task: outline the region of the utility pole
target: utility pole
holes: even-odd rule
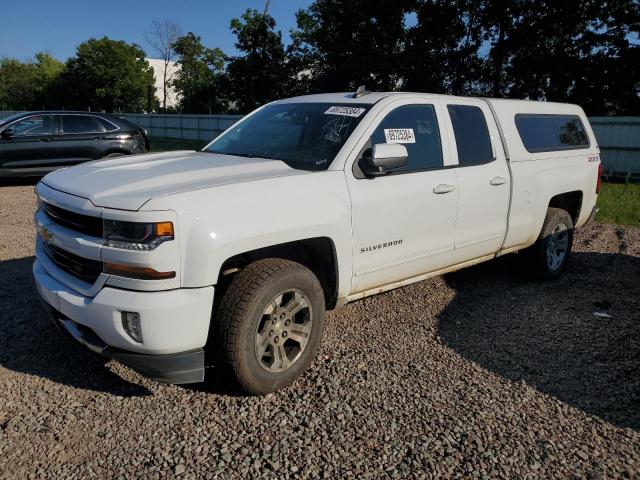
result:
[[[266,0],[263,15],[265,15],[269,12],[268,11],[270,4],[270,0]]]

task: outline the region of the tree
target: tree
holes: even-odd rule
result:
[[[406,37],[405,21],[407,14],[411,12],[415,0],[316,0],[308,9],[296,12],[297,29],[292,32],[293,45],[289,52],[295,63],[303,68],[297,74],[309,77],[309,87],[311,91],[332,91],[353,90],[363,83],[372,90],[395,90],[401,87],[406,68],[403,59]]]
[[[177,63],[181,66],[173,81],[173,85],[180,94],[180,110],[184,113],[222,113],[226,110],[227,104],[226,98],[223,93],[224,89],[224,72],[225,54],[218,48],[211,49],[203,45],[199,36],[189,32],[188,34],[179,38],[174,44],[174,48],[178,56]]]
[[[161,100],[162,111],[166,111],[168,91],[171,86],[176,70],[172,67],[172,63],[177,59],[177,53],[175,49],[175,43],[182,34],[181,30],[178,24],[170,20],[166,19],[162,22],[154,20],[151,25],[151,29],[144,34],[147,42],[163,62],[162,79],[162,86],[163,96]]]
[[[235,46],[243,55],[230,58],[227,69],[230,92],[234,99],[233,109],[240,113],[247,113],[263,104],[286,95],[286,87],[289,76],[282,39],[281,32],[275,30],[275,19],[266,13],[260,13],[256,10],[248,9],[240,19],[234,18],[231,22],[231,30],[237,38]]]
[[[56,106],[56,99],[52,93],[52,86],[56,81],[63,69],[63,64],[47,53],[40,52],[35,55],[34,59],[24,62],[10,58],[0,58],[0,109],[17,110],[33,110],[47,108],[52,108]]]
[[[43,109],[50,108],[57,108],[59,100],[54,89],[57,82],[64,70],[64,64],[47,53],[40,52],[35,55],[35,63],[37,84],[36,89],[37,104]]]
[[[490,95],[578,103],[584,107],[588,114],[618,114],[640,112],[637,81],[640,76],[640,51],[637,42],[640,19],[640,8],[637,0],[618,0],[614,2],[603,2],[599,0],[570,0],[562,2],[540,2],[532,0],[483,1],[485,39],[491,43],[487,58],[486,81]]]
[[[482,32],[480,20],[480,2],[473,0],[420,0],[415,4],[416,24],[408,29],[405,49],[403,53],[399,71],[405,78],[403,90],[465,95],[477,93],[481,88],[482,67],[483,61],[478,54],[482,41]]]
[[[67,61],[65,70],[61,78],[60,90],[65,96],[65,107],[81,109],[105,110],[111,112],[127,111],[131,112],[152,111],[156,105],[153,71],[146,60],[144,52],[139,46],[103,37],[102,39],[91,39],[79,45],[75,56]]]

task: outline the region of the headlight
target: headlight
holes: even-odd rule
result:
[[[174,239],[174,231],[172,222],[149,223],[129,222],[110,220],[103,220],[103,233],[106,246],[117,248],[142,251],[149,251],[154,249],[163,242]]]

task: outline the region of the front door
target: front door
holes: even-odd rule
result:
[[[52,168],[55,163],[58,152],[56,140],[57,126],[56,119],[51,115],[32,115],[8,125],[3,130],[10,130],[10,134],[6,136],[0,136],[0,163],[2,167],[17,173],[24,173],[46,171]]]
[[[457,202],[457,183],[455,170],[444,168],[450,164],[450,154],[445,130],[441,128],[443,121],[443,112],[438,102],[421,103],[398,101],[387,106],[368,129],[361,143],[356,149],[359,153],[354,160],[353,171],[346,171],[352,206],[353,258],[354,280],[351,293],[357,293],[447,267],[452,260]],[[381,177],[365,178],[357,167],[359,157],[368,155],[375,144],[392,142],[403,143],[409,154],[408,165]]]

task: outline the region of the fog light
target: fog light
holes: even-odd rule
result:
[[[124,329],[129,336],[135,341],[139,343],[143,343],[142,334],[140,320],[140,315],[136,312],[121,312],[122,324]]]

